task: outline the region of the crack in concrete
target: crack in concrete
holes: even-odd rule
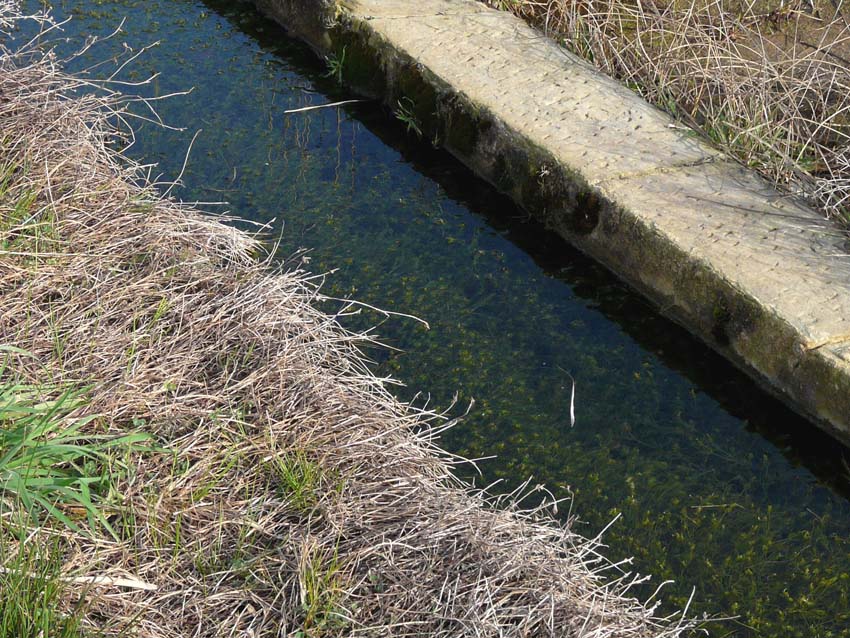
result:
[[[352,11],[350,15],[355,18],[367,21],[379,21],[402,20],[441,17],[471,16],[484,14],[484,11],[450,12],[441,11],[434,13],[397,15],[391,16],[377,16],[366,14],[358,14]]]
[[[844,333],[846,334],[841,334],[819,341],[804,341],[802,345],[803,349],[808,352],[820,349],[820,348],[831,345],[838,345],[850,342],[850,333]]]
[[[721,155],[712,155],[696,160],[681,162],[639,171],[627,172],[622,172],[612,177],[607,178],[590,182],[591,187],[603,188],[610,183],[638,179],[655,175],[662,175],[674,173],[689,168],[716,163],[727,159]]]

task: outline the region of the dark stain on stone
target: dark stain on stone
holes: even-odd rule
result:
[[[568,225],[571,231],[578,235],[583,236],[588,235],[594,231],[599,224],[602,205],[601,200],[597,193],[589,189],[579,190],[573,212],[568,221]]]
[[[746,300],[740,297],[733,297],[722,293],[713,306],[713,322],[711,330],[711,335],[719,346],[726,348],[752,330],[755,315],[757,308],[749,306]]]
[[[727,300],[722,296],[715,304],[713,310],[713,322],[711,330],[711,334],[717,344],[723,347],[728,347],[730,340],[729,327],[732,316],[728,306]]]
[[[342,25],[338,25],[330,31],[333,47],[332,54],[341,64],[341,71],[343,83],[370,97],[382,98],[386,91],[386,80],[381,55],[377,47],[370,46],[364,34],[346,29]]]
[[[621,209],[615,205],[608,205],[606,208],[606,215],[600,215],[600,228],[603,233],[608,236],[615,236],[620,233],[623,222],[623,214]],[[602,208],[600,204],[600,212]]]
[[[502,152],[497,155],[494,166],[493,173],[493,181],[496,188],[500,191],[507,194],[512,194],[515,183],[512,174],[508,153]]]
[[[467,103],[462,96],[455,94],[441,101],[439,107],[440,117],[443,122],[443,129],[441,137],[446,147],[452,151],[464,157],[470,157],[474,154],[481,135],[486,133],[492,125],[491,120],[475,107]]]

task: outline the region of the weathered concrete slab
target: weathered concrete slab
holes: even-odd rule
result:
[[[850,263],[845,236],[802,203],[780,195],[766,181],[724,157],[618,83],[606,77],[509,14],[492,10],[473,0],[274,0],[255,0],[259,6],[319,52],[342,61],[342,77],[357,90],[383,99],[392,109],[404,106],[430,141],[442,145],[548,225],[654,300],[661,309],[751,374],[756,379],[845,442],[850,442]]]

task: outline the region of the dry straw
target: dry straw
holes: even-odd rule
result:
[[[760,171],[780,187],[804,194],[827,214],[850,224],[850,24],[844,15],[841,0],[563,0],[486,0],[491,5],[508,9],[546,30],[575,52],[691,126],[745,164]]]
[[[118,538],[33,526],[32,536],[60,536],[69,600],[86,593],[84,625],[100,627],[109,635],[175,636],[526,636],[663,637],[687,634],[693,625],[678,615],[659,619],[656,604],[638,602],[629,591],[638,578],[620,571],[600,555],[599,539],[587,540],[551,519],[544,508],[522,512],[513,498],[496,499],[462,484],[450,473],[454,460],[434,447],[434,436],[447,422],[439,416],[398,402],[369,370],[358,348],[369,338],[349,333],[316,308],[318,281],[301,271],[284,271],[256,258],[262,248],[256,239],[190,207],[159,196],[140,169],[116,152],[116,130],[128,117],[110,82],[95,84],[62,73],[54,55],[31,48],[0,52],[0,185],[0,343],[14,344],[35,356],[13,356],[9,363],[27,383],[90,386],[87,404],[73,415],[100,414],[90,425],[102,434],[142,427],[165,449],[130,455],[101,504]]]

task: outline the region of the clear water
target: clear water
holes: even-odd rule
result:
[[[501,479],[506,490],[532,476],[560,498],[572,493],[581,532],[592,536],[619,514],[606,536],[611,558],[634,556],[634,570],[677,582],[665,589],[671,606],[684,604],[696,586],[693,611],[740,617],[710,625],[715,636],[850,636],[850,471],[844,451],[652,309],[604,271],[540,227],[445,154],[420,141],[373,102],[287,115],[284,110],[351,97],[323,76],[325,68],[279,28],[242,2],[177,0],[84,0],[56,5],[57,17],[74,17],[62,34],[77,43],[83,35],[108,33],[126,16],[121,34],[93,51],[91,60],[161,41],[121,77],[133,81],[158,71],[162,74],[141,92],[154,96],[192,88],[192,93],[157,104],[163,119],[182,133],[141,124],[132,156],[158,165],[166,179],[178,175],[192,136],[199,130],[178,196],[186,200],[228,201],[224,209],[251,220],[273,223],[271,234],[281,234],[284,257],[305,246],[313,272],[329,272],[327,291],[428,320],[430,331],[413,321],[366,316],[386,341],[402,352],[372,351],[377,371],[406,381],[401,397],[427,391],[434,407],[448,406],[456,392],[461,406],[475,397],[475,410],[442,441],[451,450],[470,457],[499,456],[480,463],[479,484]],[[569,373],[577,380],[575,428],[569,428]]]

